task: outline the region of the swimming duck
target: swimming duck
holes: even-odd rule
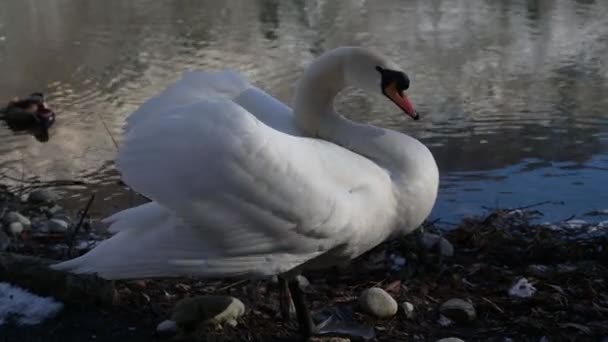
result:
[[[4,120],[11,129],[16,130],[26,130],[30,129],[47,130],[54,124],[56,115],[47,105],[44,100],[44,96],[41,92],[36,92],[23,99],[16,98],[10,101],[4,109],[0,110],[0,119]]]

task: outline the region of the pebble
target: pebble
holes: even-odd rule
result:
[[[465,341],[459,338],[453,337],[446,337],[448,338],[443,338],[436,341],[437,342],[465,342]]]
[[[47,210],[52,215],[58,214],[64,210],[61,206],[57,205],[55,205]]]
[[[48,221],[48,229],[52,232],[59,233],[63,233],[67,231],[69,227],[69,223],[63,220],[54,218]]]
[[[47,203],[55,201],[57,198],[56,194],[51,191],[52,190],[44,189],[40,189],[38,190],[32,191],[29,195],[28,200],[29,202],[38,203]]]
[[[9,231],[14,235],[19,235],[24,231],[24,227],[22,223],[18,222],[11,222],[9,226]]]
[[[158,324],[156,331],[160,333],[173,333],[177,332],[177,324],[175,321],[171,320],[165,320]]]
[[[244,304],[238,299],[230,296],[208,295],[186,298],[181,300],[175,305],[171,319],[176,322],[177,326],[181,328],[193,327],[201,323],[216,325],[222,325],[225,323],[232,325],[236,325],[236,320],[244,314],[245,310]]]
[[[442,256],[448,257],[452,257],[454,254],[454,248],[450,242],[446,239],[443,236],[439,241],[439,250]]]
[[[7,213],[5,217],[5,221],[8,223],[12,223],[17,222],[21,223],[25,228],[29,228],[31,226],[31,222],[28,218],[21,214],[15,211],[12,211]]]
[[[424,247],[429,250],[433,248],[439,243],[439,251],[442,256],[449,257],[453,256],[454,252],[453,245],[445,238],[437,234],[431,233],[424,233],[421,238],[421,242]]]
[[[452,298],[441,305],[439,309],[441,315],[442,315],[457,323],[469,322],[473,321],[476,317],[476,311],[472,303],[468,301],[462,299],[456,298]]]
[[[372,315],[379,318],[386,318],[394,316],[398,310],[398,304],[392,296],[382,289],[377,287],[373,287],[362,292],[361,296],[359,298],[358,303],[361,309],[368,314]]]
[[[401,304],[401,308],[402,308],[407,319],[413,319],[415,315],[414,311],[414,307],[412,303],[406,301]]]
[[[421,240],[422,244],[426,249],[430,249],[438,243],[441,238],[441,236],[437,234],[429,233],[423,233]]]

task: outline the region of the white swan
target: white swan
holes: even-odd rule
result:
[[[416,139],[395,131],[353,122],[336,113],[333,108],[334,96],[346,86],[355,86],[387,97],[414,119],[419,118],[403,91],[409,87],[409,78],[399,67],[382,56],[359,47],[343,47],[325,53],[310,66],[298,83],[293,110],[232,72],[188,72],[177,82],[144,104],[128,118],[125,130],[126,137],[117,157],[117,165],[126,183],[154,201],[118,213],[106,219],[114,235],[83,256],[57,264],[53,268],[79,273],[94,273],[109,279],[183,276],[222,277],[292,276],[304,269],[330,266],[347,262],[393,236],[409,233],[417,228],[429,214],[436,200],[439,178],[437,165],[430,151]]]

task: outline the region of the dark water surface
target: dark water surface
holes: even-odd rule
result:
[[[16,134],[0,126],[0,176],[2,182],[67,179],[82,180],[103,189],[106,201],[122,191],[111,163],[125,117],[189,68],[235,68],[277,98],[289,103],[294,83],[306,66],[321,52],[342,45],[360,45],[375,48],[397,60],[412,77],[410,97],[424,116],[420,122],[407,121],[391,105],[351,91],[340,98],[339,107],[349,117],[404,131],[422,140],[433,150],[442,171],[441,195],[433,216],[451,220],[481,211],[481,206],[517,206],[543,201],[564,201],[543,207],[550,221],[608,206],[608,1],[559,0],[533,1],[434,0],[324,1],[284,0],[235,1],[7,0],[0,1],[0,100],[43,90],[59,116],[49,141],[43,144],[27,134]]]

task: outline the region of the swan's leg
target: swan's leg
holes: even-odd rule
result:
[[[278,276],[279,296],[279,305],[282,318],[285,322],[290,321],[290,317],[291,297],[288,282],[286,279],[281,276]]]
[[[289,289],[291,293],[293,299],[301,335],[306,338],[311,337],[316,330],[313,323],[310,312],[305,302],[303,294],[296,279],[289,280]]]

